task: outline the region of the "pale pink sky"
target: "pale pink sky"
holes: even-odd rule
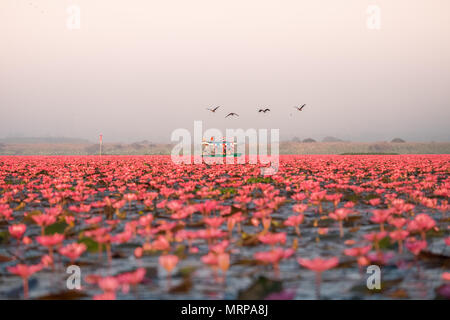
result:
[[[172,130],[182,127],[191,129],[195,120],[204,120],[204,127],[233,128],[280,128],[281,137],[320,138],[330,135],[357,141],[389,140],[397,136],[416,141],[450,141],[450,0],[285,0],[281,1],[249,0],[168,0],[164,1],[132,0],[0,0],[0,136],[65,136],[95,139],[101,131],[105,141],[169,141]],[[366,10],[369,4],[378,4],[381,9],[381,30],[373,31],[366,27]],[[65,8],[76,3],[81,9],[81,30],[71,30],[66,27],[67,13]],[[223,106],[216,115],[208,113],[205,108],[214,105]],[[271,114],[262,115],[255,113],[258,107],[272,108]],[[224,119],[225,114],[232,111],[239,113],[240,119]],[[297,113],[292,106],[307,103],[303,113]]]

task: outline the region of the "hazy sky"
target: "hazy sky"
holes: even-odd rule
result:
[[[396,136],[415,141],[450,141],[450,0],[272,0],[160,0],[0,0],[0,136],[60,136],[85,138],[95,141],[101,132],[105,141],[168,141],[173,130],[177,128],[192,129],[194,120],[204,120],[204,127],[231,128],[279,128],[281,138],[308,137],[319,139],[329,135],[356,141],[389,140]],[[381,30],[370,30],[366,24],[368,6],[373,4],[381,7]],[[72,4],[81,8],[81,30],[69,30],[66,24],[69,14],[65,11]],[[256,114],[257,107],[270,107],[271,114]],[[223,119],[231,110],[241,115],[238,119]],[[208,112],[205,107],[222,105],[216,114]],[[307,103],[301,114],[292,106]]]

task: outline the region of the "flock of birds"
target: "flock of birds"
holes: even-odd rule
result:
[[[215,112],[221,107],[219,106],[215,106],[217,107],[206,108],[206,110],[208,110],[213,113],[217,113]],[[263,109],[261,108],[256,111],[259,113],[264,113],[272,111],[268,108],[265,108]],[[240,117],[239,116],[238,114],[234,112],[230,112],[224,117],[226,118],[232,116]],[[306,104],[301,105],[303,106],[295,106],[294,108],[298,111],[302,111]]]
[[[33,7],[37,10],[40,10],[42,15],[43,14],[46,12],[44,10],[39,8],[39,6],[32,2],[29,2],[28,5]]]

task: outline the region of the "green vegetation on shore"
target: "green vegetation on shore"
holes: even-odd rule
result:
[[[450,142],[432,142],[428,143],[418,142],[394,143],[386,142],[369,143],[349,142],[321,142],[311,143],[291,142],[281,142],[279,149],[280,154],[327,154],[350,155],[384,155],[407,154],[450,154]],[[99,145],[90,143],[8,143],[2,142],[0,145],[0,155],[95,155],[99,153]],[[131,144],[119,143],[108,143],[103,145],[102,152],[105,155],[170,155],[173,145],[169,144],[158,144],[146,142],[140,142]]]

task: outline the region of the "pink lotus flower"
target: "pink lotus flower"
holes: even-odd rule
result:
[[[141,216],[139,219],[139,225],[143,227],[147,227],[150,226],[153,220],[153,215],[151,214],[147,214],[149,215]]]
[[[373,243],[376,250],[379,251],[379,242],[387,236],[387,232],[372,232],[374,233],[369,233],[364,235],[363,237],[367,240],[372,242]]]
[[[91,225],[98,225],[102,220],[103,219],[102,216],[96,216],[98,217],[94,217],[90,219],[86,219],[85,222],[86,224]]]
[[[213,267],[214,268],[216,268],[218,264],[218,261],[217,254],[213,253],[214,252],[209,252],[209,253],[201,257],[201,260],[203,263]]]
[[[300,258],[297,260],[300,265],[304,266],[304,267],[319,273],[333,268],[338,265],[339,261],[337,257],[333,257],[329,259],[324,259],[317,257],[319,258],[311,259],[312,260],[304,259]]]
[[[142,247],[139,247],[134,250],[134,254],[136,258],[141,258],[143,254],[143,250],[144,251]]]
[[[24,224],[17,224],[9,226],[8,230],[12,237],[16,238],[19,241],[22,237],[26,230],[26,225]]]
[[[336,209],[343,195],[344,194],[332,194],[330,195],[326,195],[326,200],[332,202],[334,206],[335,210]]]
[[[51,208],[46,208],[45,210],[45,214],[54,216],[55,217],[59,216],[62,213],[63,209],[62,207],[58,205],[58,206]]]
[[[126,200],[121,200],[119,201],[115,201],[117,202],[113,203],[112,207],[117,210],[115,211],[118,212],[119,212],[120,209],[125,206],[126,202]]]
[[[265,264],[272,264],[276,275],[278,275],[279,269],[279,262],[283,259],[284,259],[288,258],[294,254],[294,250],[292,249],[287,249],[285,250],[281,248],[275,248],[270,251],[258,252],[257,251],[254,255],[254,259],[255,259],[264,263]]]
[[[409,231],[399,229],[389,233],[389,235],[392,240],[396,240],[398,243],[398,249],[400,254],[401,254],[403,250],[402,251],[403,246],[402,245],[402,241],[409,235]]]
[[[266,233],[266,234],[258,236],[258,240],[265,244],[269,244],[269,245],[273,246],[278,243],[282,244],[286,243],[286,233]]]
[[[230,255],[227,253],[220,253],[219,255],[218,253],[217,261],[218,267],[221,269],[224,274],[226,273],[230,266]]]
[[[31,238],[26,236],[22,239],[22,243],[26,245],[30,245],[32,242]]]
[[[46,268],[53,265],[53,258],[51,258],[48,254],[41,256],[41,265]]]
[[[65,216],[64,219],[67,225],[68,224],[69,226],[73,226],[75,221],[75,217],[71,216]]]
[[[290,216],[284,221],[284,225],[288,226],[292,226],[295,227],[296,234],[299,236],[300,236],[300,229],[299,225],[304,222],[304,214],[301,214],[297,215]]]
[[[310,200],[313,204],[318,206],[318,209],[319,213],[322,213],[323,211],[322,203],[325,198],[326,194],[326,191],[320,191],[316,192],[312,192],[310,196]]]
[[[216,229],[220,227],[225,221],[226,220],[222,217],[213,217],[209,218],[204,218],[204,220],[205,224],[206,224],[212,228],[216,228]]]
[[[41,270],[42,269],[42,265],[38,264],[39,265],[33,265],[29,266],[24,264],[18,264],[18,265],[11,267],[7,267],[7,270],[11,273],[20,276],[23,280],[24,294],[24,298],[27,299],[28,297],[28,278],[35,273]]]
[[[167,250],[170,248],[170,244],[165,236],[158,236],[158,238],[154,241],[152,242],[151,247],[154,250],[166,251]]]
[[[343,225],[343,220],[347,218],[347,217],[352,211],[349,209],[344,208],[340,208],[329,214],[329,217],[332,219],[339,221],[340,236],[341,238],[344,236]]]
[[[116,295],[115,292],[104,292],[106,293],[99,294],[94,296],[93,299],[94,300],[114,300],[116,299]]]
[[[417,256],[421,253],[420,252],[427,248],[427,242],[422,240],[422,241],[411,238],[412,239],[408,239],[405,244],[406,248],[410,251],[416,256]]]
[[[53,247],[63,242],[64,238],[64,235],[56,233],[52,235],[42,236],[38,236],[36,239],[38,243],[46,247]]]
[[[47,214],[42,214],[40,215],[36,215],[32,216],[32,218],[35,222],[37,224],[40,226],[41,226],[41,234],[44,235],[44,228],[56,222],[56,220],[55,216]]]
[[[0,202],[0,217],[2,217],[2,215],[5,220],[10,220],[12,219],[12,215],[13,211],[7,204],[1,204]]]
[[[304,204],[297,204],[292,207],[293,211],[294,211],[301,214],[302,213],[304,213],[308,207],[308,205]]]
[[[39,236],[36,238],[37,242],[43,246],[47,247],[49,250],[49,255],[51,259],[52,263],[52,267],[54,267],[53,260],[54,262],[53,255],[53,247],[62,243],[64,239],[64,235],[56,233],[55,234],[46,236]]]
[[[169,276],[173,270],[178,263],[179,259],[177,256],[173,255],[163,255],[159,257],[159,264],[168,272]]]
[[[345,208],[351,209],[349,208],[354,208],[355,204],[354,202],[350,201],[348,203],[347,201],[344,205],[344,209]]]
[[[219,242],[220,243],[214,245],[210,247],[210,251],[215,253],[218,254],[224,253],[227,248],[228,247],[230,243],[228,240],[226,240]]]
[[[122,232],[115,235],[111,237],[111,242],[121,244],[126,243],[131,239],[133,235],[131,231],[127,230],[127,231]]]
[[[296,201],[300,202],[304,200],[305,198],[306,200],[306,194],[304,193],[298,193],[294,194],[291,198]]]
[[[370,250],[371,249],[371,245],[367,245],[369,246],[359,247],[349,248],[344,250],[344,254],[348,256],[357,257],[365,256]]]
[[[144,279],[146,273],[146,269],[144,268],[138,268],[137,270],[133,272],[129,272],[118,275],[116,278],[122,287],[122,291],[127,294],[130,286],[135,286],[142,282]]]
[[[390,259],[394,256],[394,253],[392,252],[388,252],[384,253],[380,251],[378,252],[372,252],[367,255],[367,257],[369,261],[369,263],[374,264],[383,265],[387,264]]]
[[[375,223],[380,224],[380,231],[383,232],[384,230],[384,224],[392,214],[392,211],[388,209],[389,210],[373,210],[373,214],[370,220]]]
[[[128,202],[129,202],[137,200],[137,198],[136,194],[128,193],[124,195],[123,194],[123,199]]]
[[[254,258],[264,263],[276,264],[282,259],[290,257],[294,252],[292,249],[283,250],[282,248],[276,248],[274,249],[269,251],[261,252],[257,252],[254,254]]]
[[[120,285],[120,283],[118,279],[114,277],[109,276],[109,277],[100,278],[97,282],[98,286],[105,292],[101,295],[94,296],[94,300],[115,300],[116,297],[115,294]]]
[[[390,218],[388,221],[388,223],[392,225],[398,229],[401,229],[406,223],[408,221],[404,218]]]
[[[408,230],[413,232],[416,231],[420,232],[422,236],[422,240],[426,240],[426,236],[425,233],[436,226],[436,223],[429,215],[425,214],[419,214],[413,219],[415,220],[410,221],[408,225]]]
[[[311,270],[316,272],[316,297],[318,300],[320,296],[320,292],[321,274],[322,272],[333,268],[337,266],[339,262],[339,260],[337,257],[333,257],[329,259],[323,259],[319,257],[317,257],[317,258],[309,260],[310,259],[304,259],[300,258],[297,260],[300,265]]]
[[[70,259],[71,260],[71,264],[74,264],[75,260],[76,260],[85,252],[87,248],[85,244],[83,243],[71,243],[59,249],[59,253],[64,256]]]

